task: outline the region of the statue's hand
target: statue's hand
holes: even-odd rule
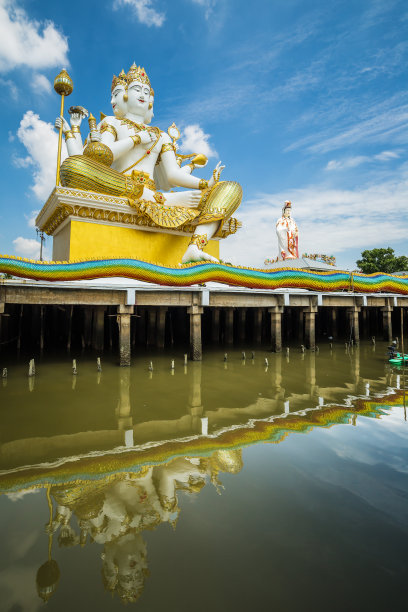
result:
[[[59,130],[61,127],[62,124],[62,130],[64,134],[68,131],[70,130],[70,126],[66,120],[61,116],[56,118],[54,126],[55,126],[55,128]]]
[[[83,118],[83,115],[80,113],[74,113],[70,114],[70,120],[71,126],[80,126]]]
[[[213,172],[213,174],[208,183],[208,185],[210,188],[214,186],[219,180],[220,176],[222,172],[225,167],[225,165],[221,165],[221,161],[219,161],[216,166],[216,167]]]
[[[90,133],[89,138],[91,142],[100,142],[102,137],[102,136],[98,130],[91,130]]]
[[[154,134],[150,133],[152,132],[142,131],[138,132],[138,136],[140,137],[141,143],[142,146],[147,149],[155,140]]]

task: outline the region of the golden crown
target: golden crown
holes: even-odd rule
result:
[[[144,68],[136,65],[134,62],[127,74],[127,80],[128,84],[136,80],[145,84],[147,84],[150,88],[150,81]]]
[[[117,78],[116,74],[113,77],[111,89],[112,92],[117,85],[122,85],[127,88],[127,79],[126,74],[122,68],[122,70]]]

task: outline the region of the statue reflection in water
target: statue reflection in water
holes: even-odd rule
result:
[[[47,528],[51,536],[56,535],[60,547],[85,546],[88,541],[103,545],[102,560],[102,575],[105,588],[112,593],[117,593],[123,603],[136,601],[142,593],[146,578],[149,574],[146,545],[142,536],[143,530],[152,530],[162,523],[170,523],[175,529],[180,511],[177,496],[178,490],[193,495],[198,493],[208,481],[212,482],[219,493],[222,487],[218,477],[219,472],[238,473],[242,468],[241,450],[217,450],[211,456],[204,458],[182,457],[160,466],[144,466],[137,472],[117,473],[97,482],[87,481],[70,486],[52,486],[48,492],[56,503],[56,510]],[[49,560],[42,566],[37,574],[37,591],[44,600],[48,600],[56,589],[59,578],[59,568],[50,556]]]

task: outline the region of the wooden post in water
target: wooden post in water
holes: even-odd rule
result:
[[[361,308],[355,305],[353,307],[348,309],[348,317],[350,328],[350,336],[353,341],[358,343],[360,338],[359,331],[359,313]]]
[[[220,309],[215,307],[211,309],[212,320],[211,323],[211,339],[213,343],[219,343],[220,335]]]
[[[165,339],[166,317],[167,307],[160,306],[157,313],[156,337],[156,346],[159,348],[164,348],[165,344]]]
[[[147,341],[147,345],[150,346],[154,346],[155,342],[156,330],[156,311],[155,307],[149,307],[148,312],[148,318]]]
[[[104,347],[104,324],[105,306],[97,306],[94,308],[93,325],[93,342],[92,342],[94,350],[99,351],[103,351]]]
[[[203,312],[203,307],[197,305],[193,305],[186,310],[190,316],[190,356],[193,361],[202,361],[202,347],[201,324],[201,319]]]
[[[333,338],[337,338],[338,334],[337,323],[337,308],[335,307],[331,307],[331,314],[330,312],[331,318],[331,323],[330,327],[331,335]]]
[[[245,341],[246,335],[246,315],[247,309],[242,307],[241,306],[238,310],[238,339],[241,343]]]
[[[282,348],[282,315],[284,308],[283,306],[275,306],[277,307],[267,309],[270,314],[271,336],[272,350],[275,352],[281,352]]]
[[[262,323],[263,309],[261,308],[255,308],[254,311],[254,340],[257,344],[261,344],[262,340]]]
[[[234,308],[226,308],[225,313],[225,343],[228,345],[232,345],[234,340]]]
[[[119,328],[119,360],[120,366],[130,366],[131,362],[131,354],[130,331],[130,325],[131,315],[135,307],[131,306],[119,305],[118,308],[117,320]]]

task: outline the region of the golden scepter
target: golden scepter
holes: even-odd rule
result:
[[[57,93],[61,96],[61,103],[60,116],[63,117],[64,107],[64,98],[72,93],[73,89],[73,84],[72,80],[64,68],[57,76],[54,81],[54,88]],[[56,185],[58,186],[60,182],[60,175],[61,153],[62,139],[63,121],[61,121],[61,125],[59,130],[58,145],[57,163],[56,180]]]

